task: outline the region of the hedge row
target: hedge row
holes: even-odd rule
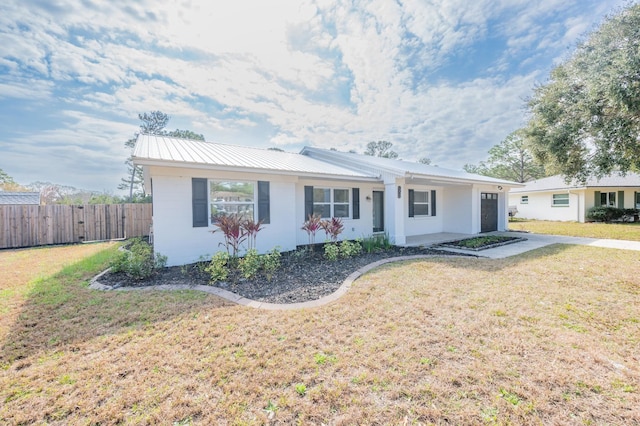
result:
[[[603,207],[594,207],[588,210],[585,218],[590,221],[601,222],[610,222],[620,220],[626,222],[633,220],[631,219],[637,220],[639,213],[639,209],[627,209],[601,206]]]

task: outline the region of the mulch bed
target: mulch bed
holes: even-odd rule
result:
[[[479,251],[515,243],[528,240],[526,238],[520,237],[498,236],[491,236],[490,238],[496,242],[490,242],[484,243],[476,247],[471,247],[464,243],[469,241],[478,239],[482,239],[484,237],[477,237],[447,242],[439,244],[435,247],[441,247],[452,248],[475,251]]]
[[[351,258],[329,261],[324,258],[320,249],[313,252],[306,252],[303,257],[297,251],[282,253],[281,266],[268,281],[262,273],[251,279],[245,279],[238,275],[230,276],[227,281],[210,284],[208,273],[204,271],[203,264],[195,264],[164,268],[156,272],[151,278],[144,280],[135,280],[122,273],[106,273],[100,279],[100,283],[116,288],[121,287],[134,287],[183,284],[192,285],[213,285],[233,292],[249,299],[272,303],[296,303],[319,299],[336,291],[351,273],[366,265],[382,259],[399,256],[422,255],[451,256],[469,256],[430,248],[416,247],[394,247],[387,250],[362,254]]]

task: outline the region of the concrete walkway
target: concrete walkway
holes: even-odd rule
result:
[[[449,248],[438,248],[443,250],[452,252],[474,254],[478,256],[496,259],[504,258],[521,254],[525,252],[533,250],[553,244],[563,244],[584,245],[598,247],[640,251],[640,242],[635,241],[602,239],[537,234],[517,232],[493,232],[485,235],[497,235],[524,238],[527,240],[511,244],[509,244],[494,248],[478,251],[453,249]]]
[[[115,289],[100,283],[100,277],[109,270],[103,272],[92,279],[89,287],[96,290],[140,291],[163,290],[195,290],[212,294],[239,305],[255,308],[271,310],[287,310],[311,308],[322,306],[332,302],[343,296],[351,287],[354,281],[367,272],[384,264],[398,261],[431,258],[435,256],[421,255],[383,259],[362,267],[348,276],[338,290],[331,294],[316,300],[301,303],[283,304],[276,304],[251,300],[226,290],[217,287],[205,285],[192,286],[179,284],[142,287],[121,287]],[[459,253],[473,254],[480,257],[499,259],[517,255],[546,246],[554,244],[569,244],[629,250],[640,251],[640,242],[621,240],[601,239],[535,234],[516,232],[494,232],[485,235],[499,235],[526,238],[526,241],[519,242],[481,251],[465,250],[437,247],[441,250]],[[415,239],[406,245],[427,246],[453,240],[473,237],[478,235],[454,234],[433,234],[427,239]]]

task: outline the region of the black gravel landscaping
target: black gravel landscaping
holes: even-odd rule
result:
[[[315,252],[304,252],[296,251],[282,253],[281,266],[269,279],[262,272],[252,279],[245,279],[234,271],[225,282],[210,283],[210,276],[204,269],[207,264],[203,263],[163,268],[159,270],[150,278],[143,280],[135,280],[122,273],[107,273],[100,277],[100,283],[114,288],[185,284],[190,285],[213,285],[233,292],[249,299],[272,303],[296,303],[319,299],[336,291],[350,274],[362,267],[379,260],[393,257],[417,255],[450,256],[469,256],[464,254],[457,254],[431,248],[415,247],[394,247],[372,253],[365,253],[349,258],[330,261],[323,257],[322,250],[317,248]]]

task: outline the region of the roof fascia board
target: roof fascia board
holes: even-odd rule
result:
[[[359,161],[355,158],[338,158],[329,151],[323,150],[318,150],[311,147],[305,147],[301,152],[304,156],[306,152],[310,153],[312,158],[317,158],[330,163],[334,165],[346,167],[352,166],[358,170],[365,171],[375,171],[379,173],[385,173],[396,177],[409,179],[414,178],[425,179],[437,182],[469,184],[499,185],[513,187],[519,187],[524,185],[520,184],[514,185],[514,182],[504,181],[489,181],[470,179],[452,177],[450,178],[425,174],[421,174],[413,172],[409,172],[403,169],[398,168],[382,167],[368,163]]]
[[[380,182],[379,178],[375,177],[329,174],[312,173],[299,171],[289,171],[269,169],[251,168],[245,167],[187,163],[163,161],[164,160],[146,160],[133,158],[133,164],[145,166],[172,167],[178,167],[191,169],[208,170],[216,170],[228,172],[253,173],[259,173],[273,175],[281,175],[301,177],[307,177],[320,179],[343,180],[347,180],[363,182]]]

